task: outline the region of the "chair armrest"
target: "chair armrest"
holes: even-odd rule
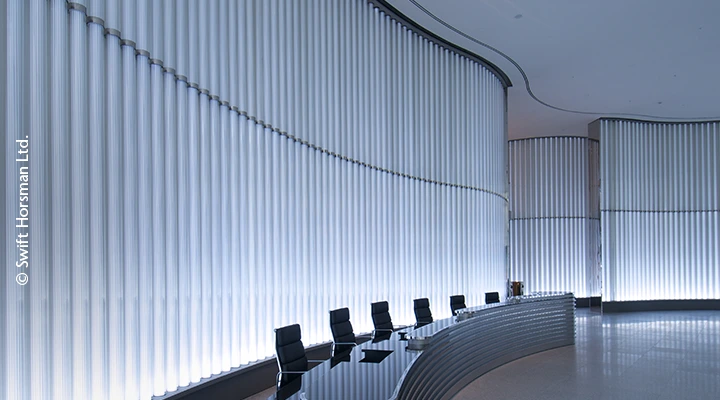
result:
[[[331,353],[334,357],[335,351],[338,345],[341,346],[350,346],[354,347],[357,346],[357,343],[353,342],[333,342],[331,348]]]
[[[414,326],[414,324],[410,324],[412,325],[394,325],[393,327],[393,331],[404,329]]]
[[[277,375],[278,376],[280,376],[284,374],[303,374],[307,372],[308,371],[279,371]]]
[[[279,371],[276,376],[276,390],[279,390],[280,388],[280,377],[284,374],[299,374],[301,375],[308,371]]]
[[[279,371],[276,376],[276,390],[279,390],[280,386],[280,379],[281,375],[286,374],[303,374],[309,371]],[[307,359],[308,363],[315,363],[318,365],[321,363],[325,362],[327,360],[319,360]],[[315,364],[313,367],[316,366]]]

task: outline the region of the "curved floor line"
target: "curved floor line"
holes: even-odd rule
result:
[[[573,110],[552,105],[538,98],[534,93],[531,88],[528,76],[520,65],[509,56],[498,49],[469,35],[443,20],[425,8],[415,0],[408,0],[416,7],[431,18],[452,31],[471,41],[496,53],[514,65],[523,77],[527,93],[537,102],[549,108],[564,112],[587,115],[602,116],[610,117],[613,116],[630,116],[664,120],[689,121],[695,121],[699,122],[720,119],[720,116],[716,117],[696,117],[690,118],[666,117],[644,114],[622,113],[607,113]]]

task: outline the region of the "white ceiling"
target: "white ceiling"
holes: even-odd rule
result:
[[[720,0],[400,0],[389,0],[390,4],[419,24],[441,37],[473,52],[495,64],[509,76],[514,85],[508,91],[509,139],[555,135],[586,136],[588,123],[602,116],[671,121],[720,120]],[[526,85],[521,68],[528,77]]]

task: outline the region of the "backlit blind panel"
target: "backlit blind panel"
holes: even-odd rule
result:
[[[498,162],[503,155],[473,160],[475,168],[466,168],[468,162],[482,149],[502,145],[500,137],[475,133],[501,130],[504,105],[496,100],[503,90],[503,82],[480,64],[434,43],[412,31],[366,1],[356,0],[310,0],[301,2],[277,0],[211,0],[205,1],[81,0],[76,3],[87,7],[87,14],[104,20],[106,27],[120,32],[120,36],[135,43],[137,49],[145,50],[181,79],[229,104],[258,122],[338,154],[397,172],[439,181],[457,183],[501,193],[505,191],[504,165]],[[367,135],[367,131],[394,132],[390,135]]]
[[[12,399],[148,399],[274,354],[273,328],[300,322],[305,345],[331,340],[327,310],[348,306],[356,332],[371,331],[370,302],[388,300],[395,324],[413,323],[412,298],[429,297],[435,317],[450,316],[449,295],[466,294],[468,304],[482,304],[484,291],[501,291],[505,280],[506,166],[505,91],[501,82],[484,67],[416,35],[365,2],[208,1],[146,2],[138,1],[77,3],[11,0],[8,5],[7,112],[4,169],[4,219],[11,222],[19,215],[20,173],[15,140],[29,136],[30,222],[25,231],[6,223],[3,249],[6,261],[1,302],[4,335],[0,397]],[[20,231],[30,233],[29,283],[22,287],[15,282],[20,251],[14,241]]]
[[[602,218],[604,265],[604,300],[621,301],[667,299],[720,299],[720,164],[720,122],[673,124],[618,120],[600,120],[600,132],[604,150],[602,157]]]
[[[599,185],[599,142],[585,138],[555,137],[518,140],[509,142],[510,188],[510,279],[525,281],[526,291],[571,291],[578,297],[599,296],[601,275],[600,256]]]

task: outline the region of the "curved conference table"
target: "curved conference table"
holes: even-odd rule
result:
[[[465,386],[485,373],[507,362],[541,351],[575,344],[575,304],[573,293],[535,293],[526,296],[512,297],[504,302],[458,310],[458,316],[440,320],[416,329],[411,327],[375,338],[320,364],[289,384],[270,398],[287,399],[450,399]]]

